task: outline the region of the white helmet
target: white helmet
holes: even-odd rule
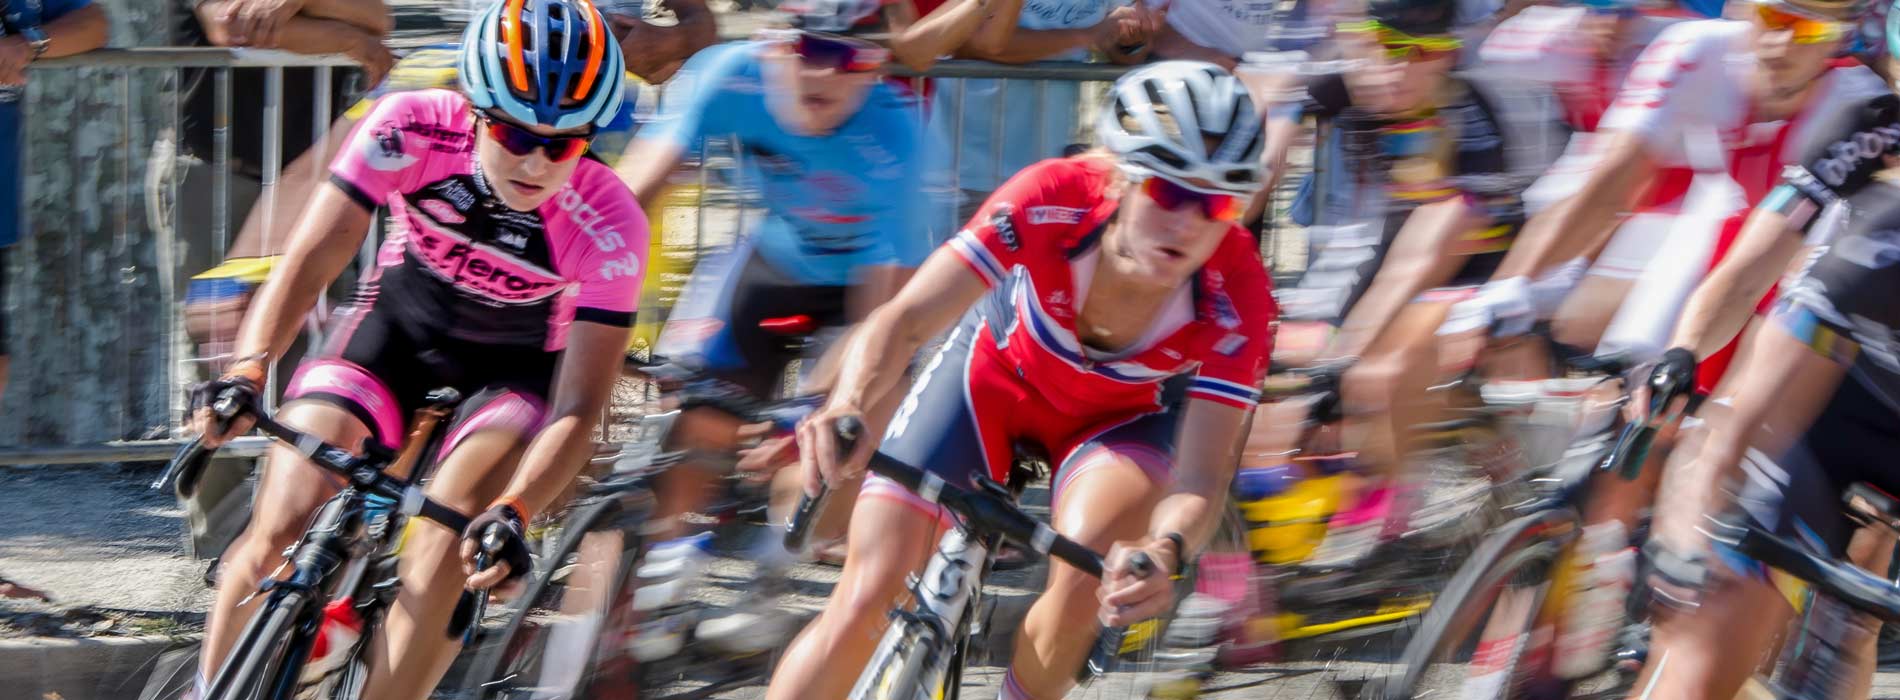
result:
[[[1246,87],[1230,73],[1211,63],[1179,60],[1153,63],[1127,73],[1116,82],[1097,121],[1097,140],[1117,155],[1122,167],[1133,178],[1161,175],[1191,189],[1218,194],[1249,194],[1262,188],[1262,168],[1259,161],[1264,139],[1262,124]]]

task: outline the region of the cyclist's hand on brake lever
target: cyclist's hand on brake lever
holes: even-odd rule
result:
[[[1664,353],[1661,359],[1652,365],[1637,369],[1632,375],[1635,380],[1630,392],[1630,399],[1624,409],[1625,419],[1633,424],[1651,421],[1653,409],[1652,403],[1656,387],[1693,381],[1697,371],[1697,362],[1692,352],[1684,348],[1672,348]],[[1686,391],[1662,408],[1666,420],[1681,415],[1690,397]]]
[[[1164,538],[1139,544],[1128,542],[1114,544],[1105,560],[1105,573],[1097,595],[1102,607],[1097,615],[1104,626],[1121,627],[1159,616],[1173,604],[1174,586],[1171,578],[1178,565],[1172,543]]]
[[[847,455],[843,453],[838,431],[840,421],[849,418],[859,426],[863,425],[863,412],[853,406],[830,403],[801,421],[797,429],[800,465],[805,477],[805,492],[809,495],[816,495],[819,483],[836,484],[861,477],[877,444],[876,437],[867,433],[855,437],[854,449]]]
[[[255,421],[251,416],[244,414],[228,417],[219,414],[229,407],[221,403],[228,399],[240,407],[252,405],[268,375],[268,367],[261,358],[247,358],[236,363],[220,378],[195,385],[190,392],[191,430],[204,437],[204,445],[209,448],[219,447],[233,438],[249,432]]]
[[[495,505],[473,520],[463,533],[460,551],[463,570],[469,576],[465,587],[470,590],[486,590],[507,582],[518,580],[530,570],[532,563],[525,535],[525,519],[514,504],[504,502]],[[484,569],[477,570],[477,557],[486,551],[492,564]]]

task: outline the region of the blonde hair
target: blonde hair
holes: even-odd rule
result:
[[[1119,199],[1130,182],[1126,174],[1120,166],[1120,162],[1116,155],[1105,147],[1097,145],[1073,157],[1102,167],[1109,172],[1107,185],[1104,189],[1111,198]]]

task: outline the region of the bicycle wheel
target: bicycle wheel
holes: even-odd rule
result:
[[[1379,700],[1398,700],[1418,697],[1429,691],[1453,693],[1452,698],[1513,698],[1529,682],[1537,664],[1529,655],[1533,627],[1537,625],[1556,562],[1579,526],[1574,512],[1561,509],[1530,514],[1509,522],[1481,543],[1434,601],[1400,657],[1401,672],[1366,686],[1360,697]],[[1478,645],[1477,635],[1488,630],[1490,639]]]
[[[637,529],[648,511],[643,491],[637,496],[606,497],[584,506],[567,520],[559,546],[535,573],[504,629],[493,638],[483,638],[463,684],[467,697],[518,700],[587,697],[591,692],[619,698],[641,698],[640,667],[623,643],[638,621],[632,609],[634,581],[643,542]]]
[[[936,631],[913,620],[901,619],[887,629],[865,670],[847,697],[851,700],[930,700],[953,697],[959,690],[959,679],[943,673],[930,674],[929,659],[946,650],[937,649]]]
[[[233,653],[226,661],[211,686],[205,700],[287,700],[296,688],[295,665],[287,663],[293,647],[307,647],[307,639],[300,643],[299,636],[308,638],[308,633],[299,629],[298,620],[304,606],[304,593],[290,592],[278,597],[271,597],[248,625]]]

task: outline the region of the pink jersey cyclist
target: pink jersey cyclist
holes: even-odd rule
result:
[[[1076,336],[1076,313],[1086,295],[1103,233],[1116,215],[1118,201],[1104,196],[1115,174],[1111,161],[1086,156],[1040,162],[1022,171],[991,196],[971,223],[947,244],[993,291],[953,330],[940,355],[928,362],[893,418],[881,450],[903,461],[941,471],[985,465],[992,480],[1005,481],[1017,443],[1037,443],[1058,461],[1054,494],[1109,452],[1130,456],[1159,484],[1168,480],[1181,395],[1242,408],[1253,407],[1271,348],[1276,307],[1253,237],[1235,225],[1193,281],[1179,289],[1136,345],[1111,355],[1085,347]],[[865,494],[913,502],[932,515],[939,513],[900,486],[873,477]],[[975,474],[959,473],[962,484]]]
[[[396,445],[406,415],[428,390],[454,385],[495,409],[473,405],[451,439],[498,420],[528,432],[535,426],[569,325],[574,319],[630,328],[641,285],[648,235],[646,220],[634,198],[608,166],[585,159],[560,191],[532,211],[513,211],[494,195],[472,152],[477,121],[465,95],[448,90],[424,90],[386,96],[359,125],[332,165],[332,182],[366,208],[388,207],[391,225],[374,269],[364,275],[355,303],[341,311],[323,357],[300,367],[287,395],[335,402],[361,417],[385,444]]]

